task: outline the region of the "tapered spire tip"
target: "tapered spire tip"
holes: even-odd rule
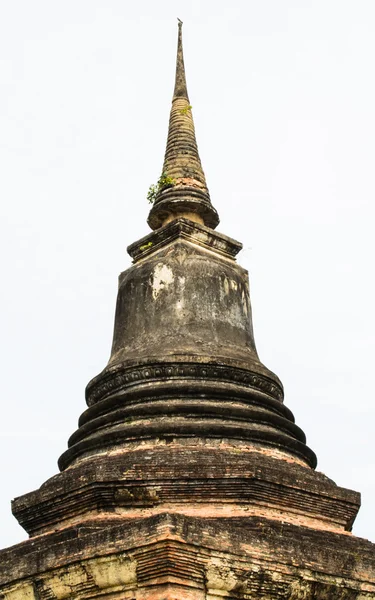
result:
[[[179,97],[183,97],[189,100],[187,90],[185,70],[183,53],[182,36],[182,26],[183,22],[177,17],[178,23],[178,45],[177,49],[176,72],[175,81],[174,98]]]
[[[186,82],[182,38],[182,21],[178,17],[178,37],[175,84],[170,117],[167,145],[161,179],[159,179],[154,200],[154,205],[150,212],[148,223],[152,229],[156,229],[179,217],[187,218],[213,228],[217,226],[219,219],[216,211],[211,203],[207,186],[198,151],[193,120]]]

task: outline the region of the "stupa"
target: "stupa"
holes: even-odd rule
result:
[[[198,152],[191,107],[186,86],[181,26],[179,22],[176,77],[162,177],[148,194],[153,203],[148,220],[152,232],[128,247],[134,265],[120,275],[112,351],[108,366],[86,386],[87,409],[59,461],[60,472],[36,490],[13,500],[12,512],[30,536],[27,541],[0,552],[0,600],[217,600],[221,599],[358,600],[375,599],[375,545],[350,533],[361,501],[358,493],[342,488],[316,470],[316,457],[285,403],[281,381],[259,359],[254,340],[247,272],[235,261],[242,244],[214,230],[220,221],[211,200]]]

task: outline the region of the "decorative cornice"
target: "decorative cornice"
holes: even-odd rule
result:
[[[148,256],[177,239],[188,241],[208,250],[212,251],[226,258],[233,259],[243,247],[241,243],[229,237],[214,231],[210,228],[187,219],[180,217],[161,228],[151,233],[130,245],[127,250],[129,254],[135,262]]]
[[[218,364],[186,362],[160,362],[134,366],[123,364],[110,368],[90,382],[87,388],[87,402],[89,407],[80,418],[79,427],[69,439],[68,448],[58,460],[61,471],[81,458],[136,440],[194,438],[246,440],[250,443],[278,449],[300,459],[312,468],[316,467],[316,456],[306,445],[306,439],[302,430],[295,424],[293,415],[282,403],[283,391],[277,382],[253,371]]]
[[[86,399],[88,406],[92,406],[96,403],[103,400],[109,396],[120,392],[135,385],[143,383],[158,382],[165,380],[170,381],[174,379],[184,380],[188,386],[189,381],[220,381],[237,383],[248,388],[266,393],[279,402],[283,401],[283,389],[275,382],[263,376],[244,369],[229,366],[215,365],[203,363],[151,363],[143,366],[131,367],[123,365],[114,368],[102,375],[97,376],[88,385],[86,389]]]

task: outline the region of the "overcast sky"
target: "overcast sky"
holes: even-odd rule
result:
[[[200,153],[213,203],[222,217],[218,230],[243,242],[245,248],[238,261],[249,270],[255,334],[260,358],[284,383],[286,405],[293,411],[319,461],[318,468],[339,484],[362,492],[362,505],[354,532],[375,541],[374,408],[375,302],[374,284],[375,112],[375,0],[233,0],[229,1],[149,0],[0,0],[0,197],[2,417],[0,427],[1,519],[0,548],[26,539],[10,511],[11,498],[36,489],[58,470],[56,462],[84,409],[84,385],[106,365],[111,345],[118,274],[131,264],[125,247],[148,232],[146,190],[161,174],[174,76],[178,15],[184,22],[185,66]]]

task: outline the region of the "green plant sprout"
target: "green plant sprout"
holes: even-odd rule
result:
[[[192,110],[192,106],[190,105],[187,106],[183,108],[179,111],[181,113],[179,114],[185,115],[190,111]]]
[[[154,242],[149,241],[148,243],[140,246],[139,249],[141,251],[143,251],[151,247],[152,247],[153,243]]]
[[[152,204],[155,201],[157,193],[162,189],[167,187],[171,187],[175,185],[175,180],[164,173],[163,172],[157,183],[150,186],[147,194],[147,198],[148,202]]]

